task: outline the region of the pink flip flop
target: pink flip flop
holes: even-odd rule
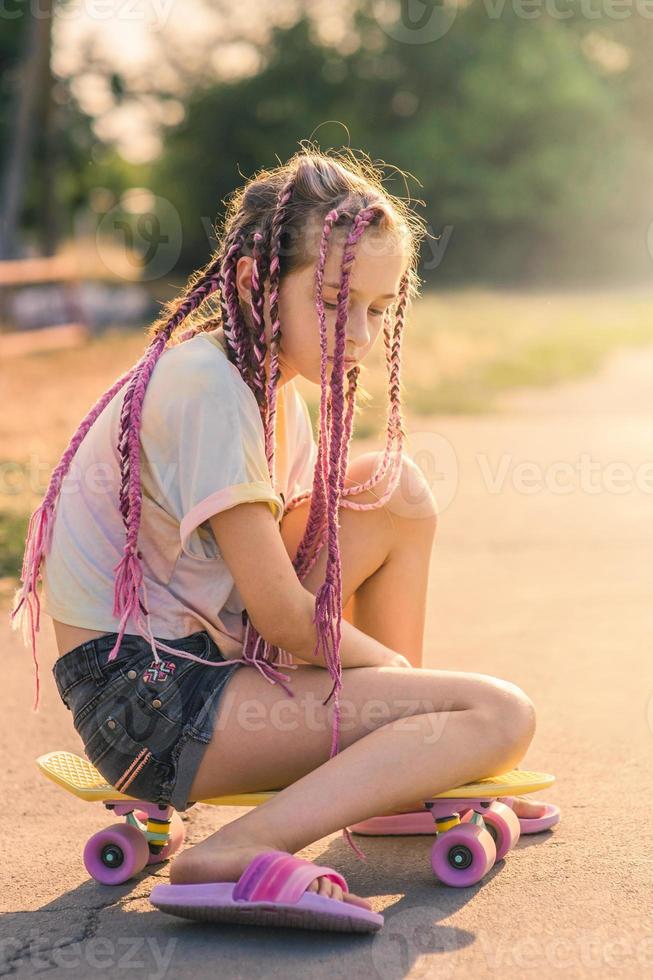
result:
[[[160,884],[155,886],[150,895],[150,902],[163,912],[191,919],[269,926],[279,926],[347,932],[371,932],[379,930],[385,922],[382,915],[355,905],[306,890],[312,881],[323,876],[340,885],[345,892],[349,890],[345,878],[330,867],[320,866],[286,852],[274,850],[256,855],[243,872],[237,882],[223,882],[191,884]]]
[[[371,836],[382,835],[400,835],[435,834],[435,825],[432,815],[427,809],[400,814],[385,815],[373,817],[349,826],[351,831],[358,834]],[[541,832],[550,828],[557,824],[560,819],[560,809],[556,805],[547,803],[545,813],[539,818],[519,818],[521,834],[531,834]],[[514,797],[504,797],[499,800],[514,809]]]

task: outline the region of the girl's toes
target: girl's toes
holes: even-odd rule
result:
[[[348,892],[343,894],[343,900],[352,904],[371,911],[372,910],[372,906],[370,902],[361,897]]]
[[[318,893],[326,897],[342,901],[343,893],[341,886],[324,876],[319,879],[319,888]]]
[[[337,884],[333,882],[329,882],[330,886],[329,892],[329,896],[333,899],[340,901],[344,900],[343,899],[343,892],[342,887]]]
[[[349,892],[344,892],[340,885],[323,876],[311,882],[308,888],[309,891],[314,891],[321,895],[340,901],[347,902],[370,911],[372,910],[371,904],[365,899]]]
[[[521,797],[516,797],[514,803],[513,810],[518,817],[527,818],[536,818],[545,814],[546,804],[535,800],[528,800]]]

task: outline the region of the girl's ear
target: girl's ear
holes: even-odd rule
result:
[[[252,276],[253,258],[250,256],[240,256],[237,262],[236,271],[236,285],[239,298],[247,303],[249,308],[251,301]]]

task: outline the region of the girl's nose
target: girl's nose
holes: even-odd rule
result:
[[[350,311],[346,328],[347,332],[347,351],[357,352],[365,348],[369,343],[370,339],[369,330],[366,312],[358,312]]]

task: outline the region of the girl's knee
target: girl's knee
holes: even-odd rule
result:
[[[536,711],[534,703],[526,693],[515,684],[507,684],[511,691],[510,723],[513,733],[514,744],[523,746],[523,751],[525,752],[533,738],[536,726]]]
[[[388,510],[400,517],[423,520],[430,518],[435,525],[437,518],[437,502],[429,484],[422,470],[406,453],[402,453],[402,466],[399,481],[392,495],[386,505]]]
[[[436,499],[422,470],[406,453],[402,451],[400,476],[393,492],[384,505],[389,512],[404,518],[430,518],[436,524],[438,511]],[[353,484],[363,484],[370,479],[383,457],[383,451],[373,451],[363,454],[351,462],[348,468],[346,486]],[[387,490],[390,480],[390,470],[382,479],[374,485],[373,489],[360,495],[362,501],[377,499]],[[353,495],[356,500],[358,495]]]
[[[536,725],[536,712],[534,704],[528,695],[514,683],[488,676],[482,704],[480,709],[499,749],[512,759],[511,764],[516,764],[526,751],[532,740]]]

